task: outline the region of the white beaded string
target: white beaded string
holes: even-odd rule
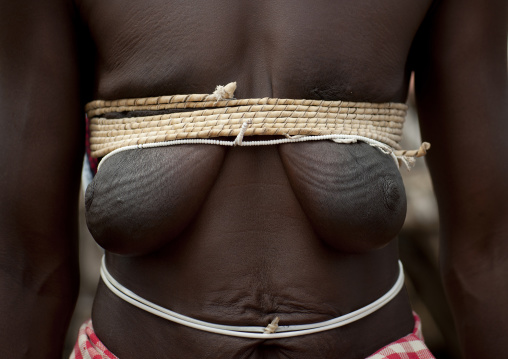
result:
[[[235,147],[233,146],[261,146],[312,141],[331,140],[337,143],[355,143],[359,141],[367,143],[372,146],[391,156],[394,160],[398,168],[399,166],[399,159],[406,165],[409,170],[410,165],[404,156],[396,156],[393,149],[389,146],[381,142],[366,137],[355,135],[331,135],[291,137],[280,139],[256,141],[237,141],[240,133],[234,141],[230,141],[210,139],[184,139],[161,142],[132,145],[119,148],[109,153],[103,157],[98,166],[98,170],[105,161],[114,155],[124,151],[136,149],[144,149],[176,145],[189,144],[204,144]]]

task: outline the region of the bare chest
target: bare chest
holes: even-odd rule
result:
[[[270,97],[329,99],[355,99],[377,102],[405,100],[407,82],[406,63],[413,39],[429,5],[429,0],[413,3],[397,0],[383,1],[283,1],[279,2],[261,1],[145,1],[100,1],[84,0],[80,5],[81,16],[89,28],[96,59],[95,98],[110,99],[190,93],[208,93],[217,85],[237,80],[238,84],[237,97]]]

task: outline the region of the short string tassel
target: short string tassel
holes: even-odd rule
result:
[[[431,146],[429,142],[423,142],[417,150],[407,150],[393,151],[393,155],[397,158],[398,164],[400,167],[403,163],[409,171],[414,165],[416,158],[425,156],[427,154],[427,150],[429,150]]]
[[[394,154],[398,157],[402,156],[407,157],[415,157],[415,158],[424,156],[427,154],[427,150],[429,150],[431,146],[429,142],[423,142],[417,150],[404,150],[394,151]]]
[[[243,123],[239,133],[235,139],[233,143],[233,146],[241,146],[245,132],[246,132],[249,125],[252,124],[252,119],[249,119]]]
[[[279,321],[279,317],[275,317],[270,324],[268,324],[264,331],[265,334],[273,334],[277,330]]]
[[[236,89],[236,82],[232,82],[224,86],[218,85],[212,95],[215,96],[216,100],[218,101],[230,99],[233,99],[234,93]]]

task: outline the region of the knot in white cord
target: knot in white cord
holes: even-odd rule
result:
[[[212,95],[215,96],[215,97],[217,101],[229,99],[233,99],[234,93],[237,87],[236,82],[232,82],[224,86],[218,85]]]
[[[410,171],[410,168],[414,166],[416,158],[421,157],[426,155],[431,146],[429,142],[423,142],[420,147],[416,150],[409,150],[393,151],[392,155],[396,157],[399,165],[405,164],[406,168]]]
[[[241,146],[242,144],[243,138],[246,131],[249,125],[252,124],[252,119],[247,119],[242,125],[242,126],[239,133],[235,139],[233,143],[233,146]]]
[[[294,135],[284,134],[285,138],[292,140],[294,140],[305,137],[304,135]]]
[[[336,143],[357,143],[358,139],[355,137],[359,137],[357,136],[351,135],[350,138],[346,138],[342,137],[338,138],[332,138],[332,141]]]
[[[273,334],[277,330],[279,321],[279,317],[275,317],[270,324],[268,324],[264,331],[265,334]]]

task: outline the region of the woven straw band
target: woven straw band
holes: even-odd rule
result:
[[[249,136],[260,135],[283,136],[287,138],[296,138],[300,136],[346,135],[366,137],[383,143],[394,149],[400,149],[399,143],[407,109],[406,104],[394,103],[378,103],[263,98],[257,99],[232,99],[237,83],[231,83],[225,86],[219,86],[212,95],[204,94],[182,95],[108,101],[96,100],[86,106],[87,115],[90,120],[90,146],[93,157],[102,157],[115,150],[129,146],[187,139],[206,139],[224,136]],[[176,109],[180,112],[150,116],[109,119],[99,116],[113,112],[168,110]],[[395,151],[401,156],[417,157],[423,155],[428,146],[423,146],[417,151]]]

